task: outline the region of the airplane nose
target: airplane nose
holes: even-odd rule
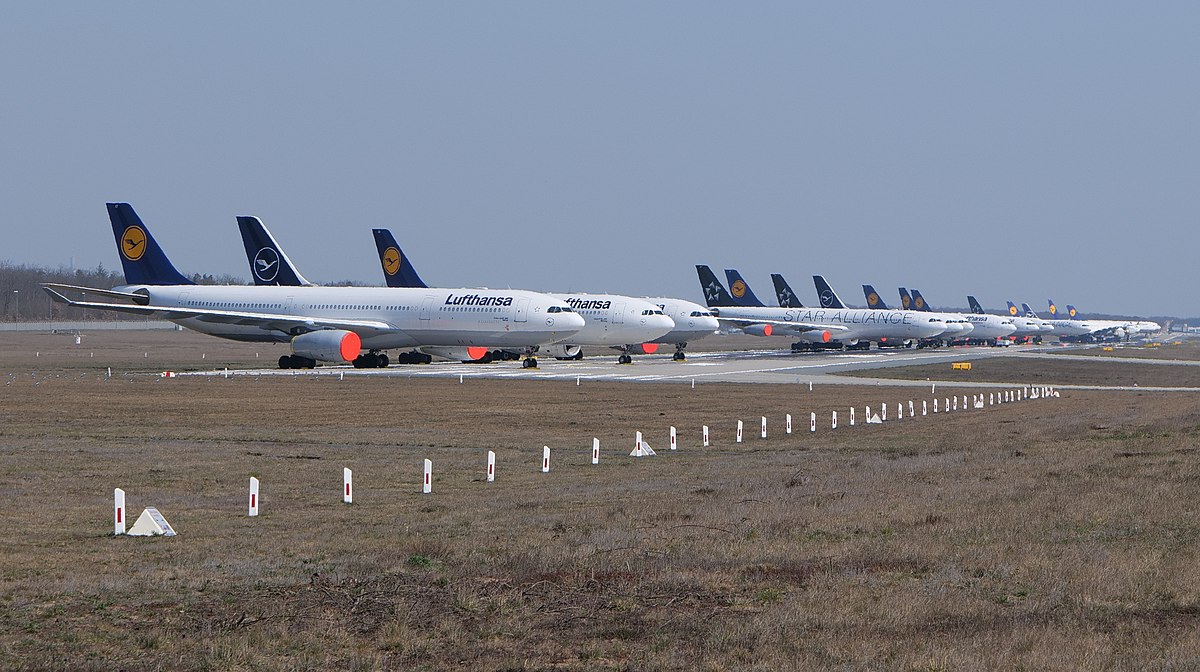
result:
[[[970,323],[963,323],[959,326],[963,328],[961,334],[965,335],[969,334],[974,331],[974,325]]]
[[[576,313],[565,313],[559,317],[559,325],[562,330],[576,332],[584,328],[586,321],[582,316]]]

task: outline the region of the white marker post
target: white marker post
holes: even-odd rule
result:
[[[594,436],[592,446],[592,459],[591,463],[594,465],[599,464],[600,450],[600,440]]]
[[[114,536],[124,535],[126,531],[125,508],[125,492],[119,488],[114,488]]]
[[[810,433],[816,433],[816,412],[811,412],[810,417]]]
[[[670,426],[669,431],[669,449],[673,451],[677,450],[677,431],[675,426]]]
[[[989,392],[988,395],[988,405],[990,406],[994,405],[994,392]]]
[[[831,418],[831,429],[837,429],[837,410],[833,410]]]
[[[738,420],[736,430],[736,443],[742,443],[743,435],[743,421]]]
[[[790,413],[785,415],[785,433],[790,435],[792,432],[792,417]]]
[[[887,403],[883,403],[881,406],[881,411],[880,420],[886,422],[887,420]]]
[[[422,494],[430,494],[432,489],[432,463],[430,459],[424,459],[423,466],[423,479]]]
[[[761,422],[760,439],[767,439],[767,419],[765,416],[761,416]]]
[[[911,399],[908,402],[908,417],[915,417],[914,407],[914,403]]]
[[[856,422],[855,415],[855,409],[852,405],[849,409],[849,426],[855,426]]]
[[[259,479],[251,476],[249,486],[248,516],[255,517],[259,515],[260,499],[260,486]]]
[[[958,410],[958,399],[957,394],[953,399],[953,410],[956,411]]]
[[[343,472],[343,502],[347,504],[353,504],[352,474],[352,470],[344,467]]]
[[[811,392],[813,391],[813,382],[810,380],[808,384],[808,391]]]
[[[709,427],[706,425],[702,425],[702,446],[707,448],[709,445]]]
[[[933,400],[933,411],[935,414],[939,413],[939,400],[935,397]]]
[[[936,394],[936,383],[933,383],[931,386],[931,395]]]
[[[542,473],[548,473],[550,470],[550,449],[548,446],[544,446],[543,450],[542,463]],[[638,437],[640,445],[640,431]]]
[[[897,407],[897,419],[903,419],[904,415],[903,404],[898,402]]]
[[[922,411],[921,415],[923,416],[927,416],[927,403],[924,399],[922,402]]]
[[[491,483],[495,481],[495,470],[496,456],[494,451],[489,450],[487,454],[486,479],[486,482]]]
[[[869,405],[864,407],[864,418],[867,423],[870,424],[870,420],[872,416]]]
[[[949,412],[951,411],[950,400],[949,398],[944,398],[944,412],[950,413]]]

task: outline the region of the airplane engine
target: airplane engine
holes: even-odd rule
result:
[[[655,343],[643,343],[632,347],[629,351],[638,354],[655,354],[659,348],[659,344]]]
[[[814,330],[800,334],[798,338],[802,341],[814,343],[829,343],[832,339],[831,333],[826,330],[818,331]]]
[[[291,340],[292,352],[296,356],[319,361],[336,362],[340,363],[352,361],[359,356],[361,349],[361,339],[356,333],[344,330],[320,330],[298,335]]]
[[[468,362],[483,361],[492,361],[489,356],[491,352],[487,347],[479,346],[426,346],[418,349],[423,353],[446,359]]]
[[[545,352],[548,356],[552,356],[558,359],[570,359],[581,358],[581,347],[577,345],[567,345],[555,344],[557,345],[544,346],[540,347],[538,352]]]
[[[771,336],[774,330],[771,324],[754,324],[746,326],[742,330],[744,333],[757,336]]]

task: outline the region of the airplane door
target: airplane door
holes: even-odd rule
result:
[[[527,322],[528,316],[528,306],[531,299],[525,298],[517,300],[514,322]]]
[[[430,320],[432,307],[436,297],[428,296],[423,299],[419,314],[419,319],[425,321]]]
[[[625,303],[617,303],[613,305],[612,320],[612,324],[624,324],[624,311]]]
[[[287,296],[283,305],[283,310],[285,314],[292,312],[293,307],[294,297],[292,296]]]

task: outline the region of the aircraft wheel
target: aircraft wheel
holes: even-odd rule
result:
[[[527,357],[522,363],[522,368],[537,368],[538,364],[536,358],[532,357]]]
[[[386,368],[389,366],[390,362],[388,355],[385,353],[379,355],[379,359],[378,368]]]
[[[685,361],[686,357],[683,351],[677,351],[673,356],[673,361]]]
[[[279,357],[278,364],[279,369],[287,369],[291,368],[291,356],[286,355]]]

